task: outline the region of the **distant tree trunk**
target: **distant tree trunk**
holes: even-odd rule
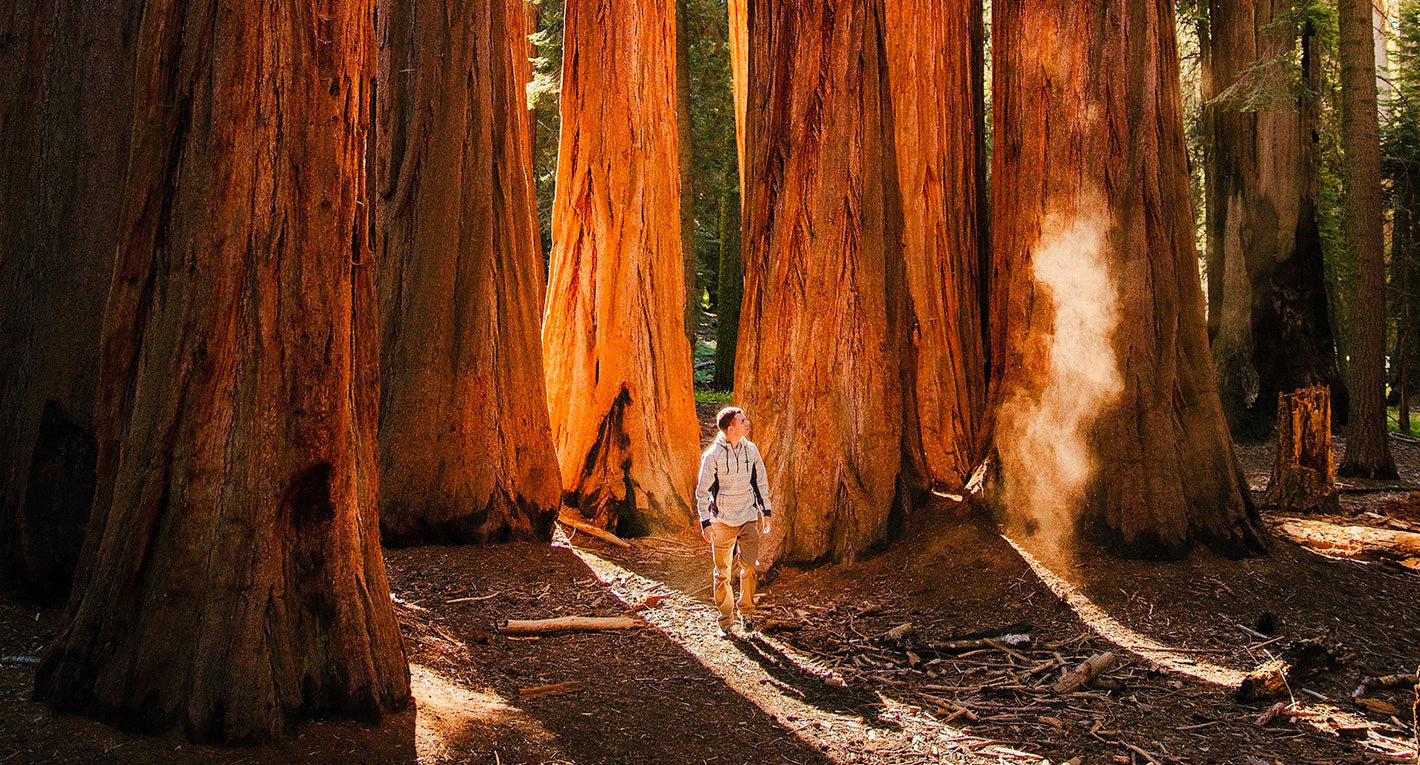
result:
[[[1250,439],[1264,438],[1272,427],[1276,395],[1319,382],[1330,386],[1344,418],[1347,396],[1337,370],[1326,297],[1324,264],[1317,218],[1317,199],[1320,190],[1316,99],[1308,94],[1291,103],[1275,103],[1258,111],[1243,108],[1250,91],[1279,87],[1252,80],[1254,65],[1290,55],[1301,41],[1304,82],[1313,93],[1321,86],[1314,30],[1309,24],[1299,32],[1278,17],[1292,9],[1289,1],[1210,2],[1211,45],[1210,62],[1213,85],[1221,99],[1210,106],[1213,184],[1210,190],[1210,261],[1221,273],[1210,272],[1216,326],[1212,346],[1225,416],[1235,437]],[[1285,96],[1269,91],[1261,96],[1265,103]]]
[[[371,719],[409,703],[409,680],[377,538],[375,427],[378,388],[373,267],[366,247],[363,166],[368,108],[366,86],[373,72],[371,5],[367,0],[334,0],[320,7],[270,2],[230,15],[211,2],[147,1],[137,38],[135,117],[115,270],[104,323],[97,404],[98,480],[83,583],[36,677],[37,696],[60,711],[85,713],[130,728],[157,732],[180,724],[193,739],[251,743],[281,734],[298,715],[335,714]]]
[[[1219,197],[1220,160],[1213,148],[1213,135],[1216,131],[1214,113],[1217,107],[1214,101],[1222,86],[1213,61],[1213,23],[1211,10],[1205,18],[1199,18],[1196,24],[1196,32],[1199,43],[1201,78],[1200,86],[1201,120],[1208,128],[1204,135],[1205,145],[1203,154],[1204,200],[1203,206],[1205,242],[1204,260],[1205,268],[1206,324],[1211,349],[1217,343],[1223,299],[1223,274],[1222,251],[1216,240],[1218,212],[1225,206]],[[1211,0],[1196,0],[1191,4],[1196,8],[1206,8]]]
[[[532,42],[531,35],[539,30],[541,15],[541,3],[530,0],[520,0],[524,18],[521,29],[517,33],[522,37],[511,42],[522,47],[515,47],[515,66],[518,85],[517,96],[523,107],[527,124],[529,167],[531,167],[533,143],[536,133],[536,112],[528,98],[527,89],[533,78],[533,58],[537,56],[536,46]],[[536,224],[536,204],[531,212]]]
[[[625,535],[680,528],[691,523],[699,438],[692,394],[691,355],[683,324],[684,289],[677,174],[678,145],[675,121],[675,33],[673,0],[569,0],[566,6],[561,107],[562,132],[553,220],[554,246],[543,333],[551,420],[563,477],[564,500],[592,522]]]
[[[969,467],[973,423],[980,414],[980,322],[975,313],[976,209],[970,2],[851,0],[836,2],[753,0],[750,8],[744,242],[745,297],[739,339],[735,389],[753,420],[770,469],[770,488],[781,516],[765,557],[784,560],[849,559],[887,538],[897,515],[932,479],[959,485]],[[914,23],[917,18],[943,19],[942,25]]]
[[[1067,536],[1081,528],[1123,554],[1178,556],[1196,540],[1230,556],[1260,549],[1263,535],[1223,418],[1208,347],[1190,209],[1173,8],[1167,0],[1011,0],[993,4],[995,150],[993,396],[996,402],[994,433],[1006,510],[1040,530]]]
[[[0,461],[0,578],[37,602],[56,603],[66,596],[78,558],[92,499],[96,451],[92,422],[101,321],[111,273],[131,117],[133,28],[141,6],[130,0],[13,0],[0,14],[0,303]]]
[[[985,165],[975,121],[980,86],[973,56],[980,35],[981,7],[975,0],[885,0],[884,57],[891,93],[891,123],[894,131],[897,193],[903,201],[902,254],[906,267],[908,325],[904,327],[903,376],[906,456],[923,458],[913,467],[931,484],[954,490],[963,485],[975,466],[985,384],[977,254],[979,170]]]
[[[519,4],[472,0],[436,4],[427,0],[398,0],[382,5],[376,258],[382,330],[380,525],[386,542],[483,542],[522,538],[547,539],[561,500],[560,479],[547,413],[540,332],[543,273],[539,248],[522,64],[526,16]]]
[[[1371,0],[1338,0],[1341,74],[1342,138],[1347,196],[1347,221],[1357,272],[1353,309],[1354,339],[1351,364],[1351,406],[1346,451],[1339,471],[1340,475],[1387,479],[1398,477],[1386,436],[1385,371],[1385,328],[1384,267],[1376,81]]]
[[[678,145],[680,235],[685,287],[684,316],[685,332],[693,351],[700,317],[699,288],[697,269],[698,260],[695,245],[695,231],[693,181],[695,176],[690,91],[690,37],[687,30],[688,6],[685,0],[675,0],[676,54],[675,66],[676,78],[676,122]]]
[[[720,240],[717,311],[718,316],[713,388],[722,391],[731,391],[734,387],[736,356],[743,288],[740,229],[741,223],[740,197],[736,187],[728,186],[720,199],[719,222],[719,236]]]
[[[1398,180],[1393,185],[1392,228],[1390,262],[1391,275],[1390,280],[1394,297],[1391,303],[1392,313],[1395,317],[1394,344],[1391,359],[1390,381],[1391,389],[1387,402],[1394,400],[1397,406],[1397,424],[1400,431],[1408,435],[1410,430],[1409,413],[1406,388],[1408,381],[1407,367],[1413,362],[1408,358],[1410,327],[1410,293],[1412,289],[1413,268],[1406,256],[1405,240],[1408,227],[1408,214],[1404,199],[1403,182]]]

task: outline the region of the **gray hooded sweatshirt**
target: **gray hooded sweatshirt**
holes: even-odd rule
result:
[[[714,521],[734,526],[758,520],[760,513],[770,517],[771,511],[767,481],[767,471],[756,446],[746,438],[740,439],[738,447],[731,448],[722,432],[703,454],[696,491],[697,508],[702,529]]]

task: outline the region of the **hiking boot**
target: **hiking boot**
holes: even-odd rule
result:
[[[757,631],[757,619],[752,615],[743,615],[741,623],[742,625],[742,629],[747,633],[753,633]]]
[[[732,629],[732,623],[727,624],[722,622],[718,624],[716,632],[719,637],[724,638],[728,638],[732,637],[731,627]]]

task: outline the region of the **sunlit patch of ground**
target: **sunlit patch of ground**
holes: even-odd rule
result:
[[[545,729],[537,720],[493,693],[473,690],[420,664],[410,666],[412,688],[418,709],[416,724],[416,747],[420,762],[465,762],[474,754],[484,754],[491,729],[498,728],[503,736],[511,732],[527,741],[545,748],[549,762],[571,759],[560,756],[555,736]],[[500,760],[495,747],[493,758]]]

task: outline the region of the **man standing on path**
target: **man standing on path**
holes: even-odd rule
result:
[[[734,620],[735,605],[731,591],[731,579],[736,548],[741,568],[739,607],[745,631],[754,631],[756,568],[760,537],[769,532],[771,508],[765,467],[757,448],[747,437],[751,424],[742,409],[728,406],[716,415],[720,434],[703,454],[696,491],[697,507],[703,536],[712,547],[714,600],[720,612],[719,625],[722,635],[728,635]]]

